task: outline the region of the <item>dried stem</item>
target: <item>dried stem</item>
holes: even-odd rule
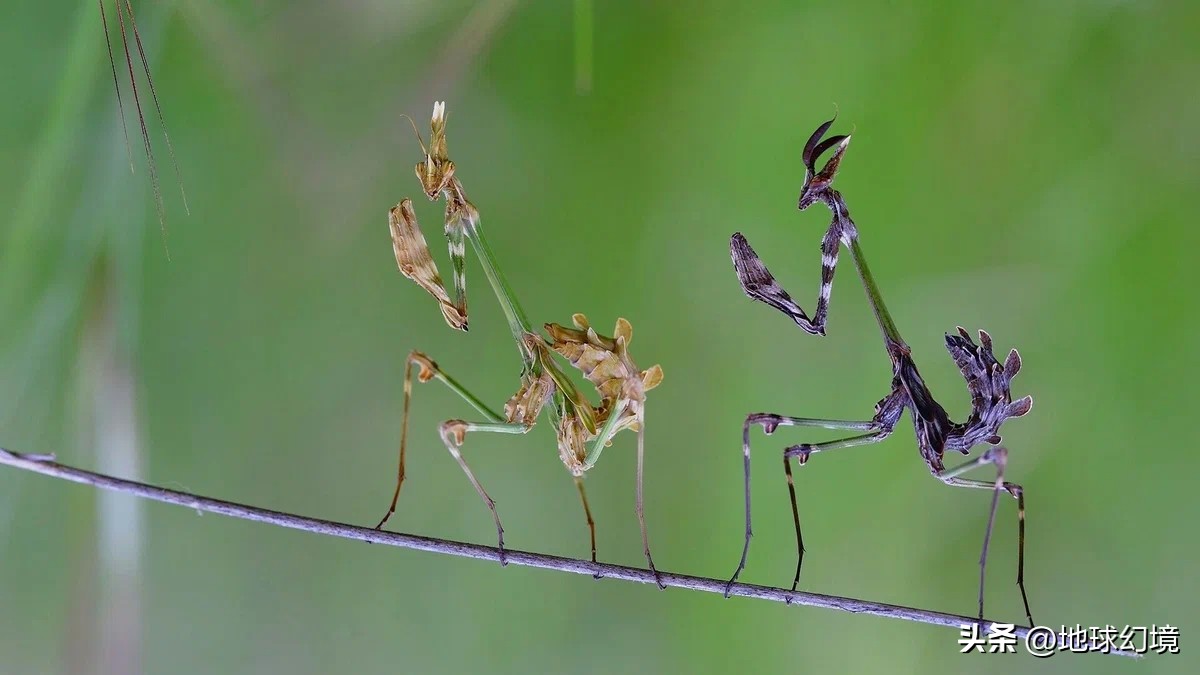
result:
[[[474,559],[498,562],[500,554],[497,548],[448,540],[390,532],[296,515],[211,498],[105,475],[57,463],[52,456],[16,453],[0,448],[0,464],[52,477],[193,509],[317,534]],[[976,618],[871,601],[734,582],[728,589],[729,595],[844,611],[956,628],[978,622]],[[655,573],[639,568],[505,549],[506,560],[510,564],[647,584],[655,584]],[[727,593],[727,581],[660,571],[663,586],[720,594]],[[1030,627],[1017,626],[1014,634],[1023,639]],[[1115,650],[1108,653],[1137,658],[1137,654]],[[985,620],[980,634],[986,633],[993,621]]]

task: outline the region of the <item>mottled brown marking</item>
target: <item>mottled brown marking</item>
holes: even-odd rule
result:
[[[467,330],[467,319],[451,301],[444,287],[435,262],[430,253],[425,239],[418,225],[411,200],[405,199],[389,211],[389,226],[395,256],[398,267],[403,275],[417,284],[435,299],[448,325],[455,330]]]
[[[522,378],[521,388],[506,402],[504,409],[507,421],[533,426],[547,401],[555,391],[555,383],[548,373],[543,372],[539,377],[528,374]]]
[[[592,328],[585,315],[577,314],[573,316],[574,330],[551,322],[544,326],[551,337],[550,348],[564,357],[594,385],[602,399],[596,414],[597,425],[602,425],[615,410],[620,409],[622,418],[618,423],[617,431],[638,428],[646,391],[655,387],[663,380],[662,368],[658,364],[644,371],[638,369],[629,355],[628,345],[632,338],[632,326],[623,318],[619,318],[613,330],[614,338],[601,335]]]

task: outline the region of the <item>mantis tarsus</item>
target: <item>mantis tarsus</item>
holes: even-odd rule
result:
[[[494,411],[422,353],[414,350],[407,356],[397,482],[390,506],[376,528],[382,528],[395,509],[405,474],[408,422],[414,366],[418,382],[440,380],[484,417],[482,423],[454,419],[441,423],[440,434],[447,451],[455,459],[491,513],[494,521],[503,564],[504,531],[494,503],[466,462],[461,452],[468,432],[526,434],[544,412],[556,428],[560,458],[575,480],[589,529],[592,561],[596,561],[595,528],[582,480],[617,433],[626,428],[637,432],[636,510],[647,564],[657,577],[649,546],[643,509],[644,393],[661,383],[662,371],[658,365],[640,371],[627,353],[633,330],[626,319],[618,319],[611,338],[596,333],[583,314],[573,315],[574,329],[547,322],[544,327],[550,337],[535,332],[495,261],[480,224],[479,213],[467,198],[447,152],[445,104],[434,104],[428,148],[417,133],[425,158],[415,166],[424,194],[432,201],[445,200],[445,232],[454,271],[454,301],[449,297],[416,220],[411,200],[405,199],[388,213],[395,257],[400,271],[435,298],[449,327],[466,332],[465,239],[470,241],[507,319],[522,362],[521,386],[505,405],[502,414]],[[598,407],[590,403],[553,358],[558,353],[595,385],[602,399]]]
[[[804,549],[790,459],[803,464],[815,453],[879,442],[889,436],[906,408],[913,419],[919,450],[932,475],[948,485],[994,491],[981,554],[978,607],[982,622],[987,553],[1000,493],[1005,491],[1018,501],[1018,583],[1027,618],[1033,624],[1024,584],[1024,489],[1003,479],[1007,455],[997,431],[1005,420],[1027,414],[1033,402],[1029,395],[1013,402],[1009,383],[1022,366],[1015,348],[1001,365],[993,355],[990,335],[980,330],[978,346],[961,326],[955,334],[946,334],[946,347],[966,381],[972,400],[972,411],[964,423],[953,422],[924,384],[910,353],[891,318],[865,260],[857,232],[842,195],[831,186],[851,137],[841,135],[822,140],[834,120],[829,120],[814,132],[802,150],[806,173],[798,204],[800,211],[816,203],[824,203],[832,213],[832,221],[822,243],[822,274],[817,306],[811,319],[778,283],[741,233],[731,237],[731,254],[737,276],[745,294],[782,312],[809,334],[823,335],[839,247],[843,243],[849,250],[882,333],[885,347],[892,364],[891,390],[876,406],[871,420],[853,421],[805,418],[766,413],[749,414],[742,429],[745,481],[745,540],[741,558],[730,582],[731,586],[745,566],[751,535],[750,456],[750,430],[757,424],[770,436],[779,426],[823,427],[863,433],[831,442],[793,445],[782,451],[797,539],[797,565],[792,590],[798,585]],[[947,469],[942,459],[947,449],[967,454],[980,442],[992,445],[975,459]],[[961,475],[986,464],[996,466],[995,481],[966,479]],[[823,153],[835,147],[834,154],[819,172],[814,164]]]
[[[137,26],[130,0],[113,0],[114,7],[129,78],[130,87],[137,115],[158,216],[165,241],[165,212],[153,150],[135,75],[133,55],[130,50],[129,34],[131,33],[163,134],[180,189],[184,210],[188,211],[187,200],[179,168],[167,130],[164,117],[151,74],[149,64]],[[126,124],[120,82],[109,33],[108,19],[103,0],[97,0],[112,74],[131,172],[135,170]]]

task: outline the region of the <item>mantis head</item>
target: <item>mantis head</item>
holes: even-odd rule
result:
[[[454,163],[449,159],[445,134],[446,122],[445,102],[435,102],[431,122],[431,134],[429,147],[425,144],[410,117],[409,120],[425,155],[425,159],[415,165],[415,172],[428,199],[434,201],[453,181],[455,168]]]
[[[850,141],[851,135],[839,135],[821,140],[837,117],[820,125],[810,137],[804,147],[802,157],[806,170],[805,178],[798,202],[798,207],[801,211],[820,200],[834,179],[842,157]],[[836,146],[835,152],[818,173],[815,163],[826,151]]]

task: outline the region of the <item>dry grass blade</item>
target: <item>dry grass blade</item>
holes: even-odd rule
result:
[[[179,165],[168,132],[162,108],[158,98],[151,71],[137,26],[130,0],[125,0],[126,12],[130,22],[140,60],[142,64],[147,84],[151,94],[157,116],[161,127],[168,152],[178,183],[185,212],[190,213],[183,181]]]
[[[179,187],[185,212],[190,213],[180,167],[167,128],[163,111],[153,79],[148,59],[130,0],[113,0],[130,88],[138,120],[152,190],[164,246],[169,258],[165,207],[152,143],[144,112],[136,74],[130,36],[137,54],[164,138]],[[104,0],[97,0],[110,63],[127,154],[132,173],[134,166],[124,110],[123,98],[113,52]]]

